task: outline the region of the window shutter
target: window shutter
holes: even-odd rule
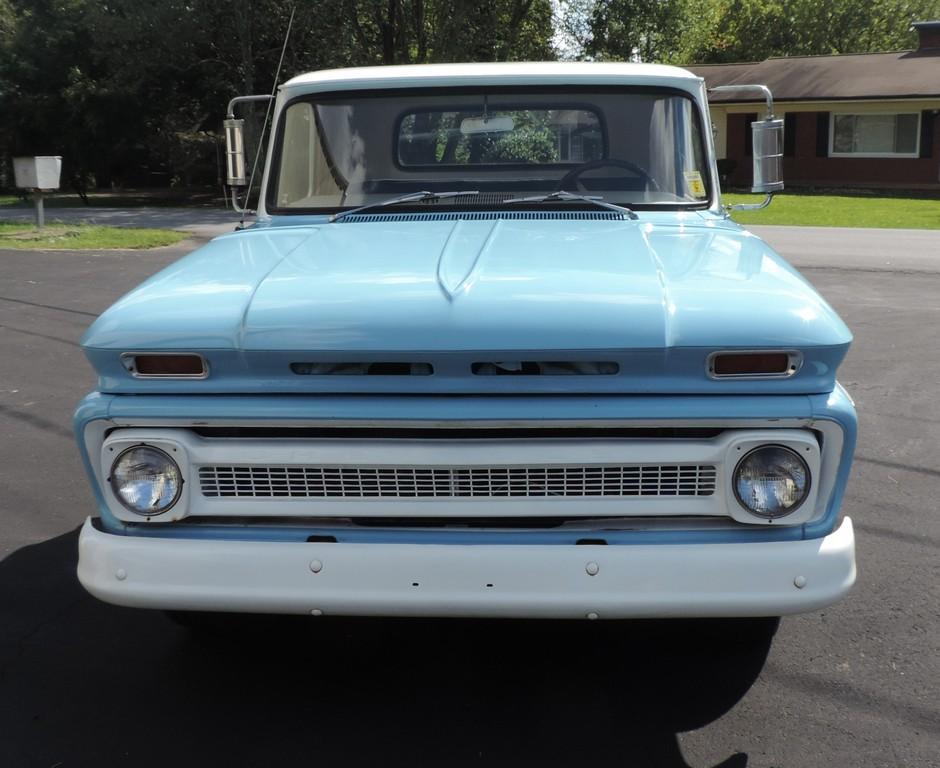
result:
[[[753,153],[752,140],[752,131],[751,126],[753,122],[757,121],[758,117],[757,113],[749,113],[744,115],[745,143],[745,157],[751,157]]]
[[[934,137],[934,126],[936,121],[936,117],[933,110],[924,110],[921,114],[920,158],[928,158],[932,157],[932,148]]]
[[[797,112],[786,112],[784,118],[784,157],[792,157],[795,155],[796,141],[796,136]]]
[[[816,144],[816,157],[827,157],[829,153],[829,126],[830,114],[827,112],[818,112],[817,117]]]

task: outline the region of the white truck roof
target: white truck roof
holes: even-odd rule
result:
[[[513,62],[507,63],[440,64],[366,67],[317,71],[299,75],[286,82],[281,88],[297,92],[410,87],[440,87],[494,85],[653,85],[676,88],[693,93],[699,92],[701,78],[682,68],[657,64],[570,62]]]

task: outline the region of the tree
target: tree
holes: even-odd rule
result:
[[[582,38],[584,55],[604,60],[629,60],[633,58],[679,64],[752,61],[774,56],[810,55],[901,50],[913,47],[916,41],[911,29],[912,21],[940,18],[940,0],[828,0],[824,3],[812,0],[613,0],[560,0],[575,13],[574,19],[587,17],[587,35]]]
[[[682,33],[683,15],[683,0],[598,0],[594,6],[589,23],[590,37],[586,47],[587,55],[600,60],[618,60],[665,61],[678,49]]]
[[[552,9],[550,0],[374,0],[343,3],[345,18],[357,44],[358,63],[377,64],[402,64],[436,62],[523,60],[555,58],[551,43],[552,31]]]
[[[940,0],[830,0],[824,4],[813,0],[726,0],[716,4],[718,12],[712,21],[710,39],[703,42],[697,51],[688,51],[687,62],[725,62],[761,60],[770,56],[813,55],[904,50],[915,46],[917,40],[910,27],[913,21],[937,18],[940,14]]]
[[[587,47],[591,40],[591,21],[596,0],[556,0],[553,25],[555,29],[554,40],[558,50],[559,57],[566,60],[576,60],[585,58],[587,54]]]
[[[63,154],[65,179],[80,188],[90,177],[100,186],[155,181],[215,180],[217,133],[226,102],[236,94],[271,92],[292,5],[281,0],[110,0],[0,0],[0,154]],[[281,79],[303,71],[353,65],[553,58],[551,1],[547,0],[299,0]]]

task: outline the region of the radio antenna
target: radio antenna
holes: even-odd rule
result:
[[[250,195],[264,140],[272,107],[277,93],[281,70],[290,36],[296,9],[296,5],[292,4],[289,20],[273,84],[271,97],[268,101],[261,134],[256,151],[249,180],[248,189],[245,208],[241,210],[240,228],[244,228],[245,216],[248,212],[248,199]]]

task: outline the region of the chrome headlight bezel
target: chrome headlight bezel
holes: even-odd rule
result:
[[[182,497],[185,480],[182,470],[179,464],[168,452],[159,447],[146,443],[136,443],[125,448],[118,453],[111,464],[107,480],[113,497],[123,508],[140,518],[149,519],[164,514],[176,506]],[[136,451],[150,451],[159,455],[162,460],[171,467],[173,472],[176,476],[176,488],[175,493],[170,501],[154,511],[146,511],[131,504],[121,494],[117,485],[116,470],[121,462],[130,454]]]
[[[737,461],[731,474],[731,490],[735,500],[747,513],[761,519],[771,522],[789,517],[798,511],[814,495],[813,471],[809,464],[794,447],[777,443],[767,443],[752,447]],[[800,499],[794,504],[781,513],[774,513],[768,514],[755,509],[742,498],[738,488],[738,476],[744,464],[756,454],[769,450],[779,450],[791,455],[801,466],[805,477],[805,484]]]

